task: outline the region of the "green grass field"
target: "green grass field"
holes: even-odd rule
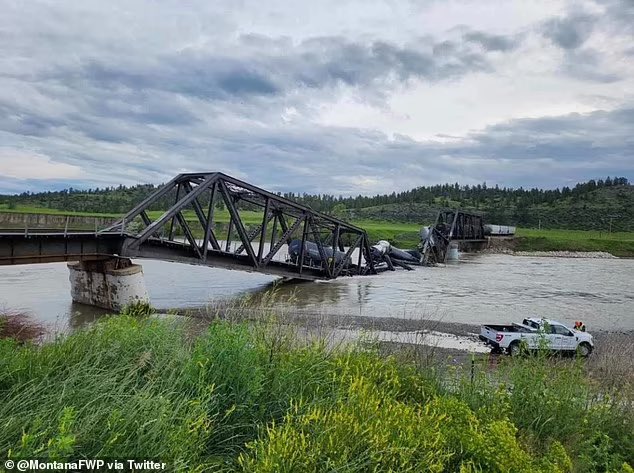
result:
[[[405,223],[384,222],[367,220],[353,221],[352,223],[366,230],[371,241],[385,240],[389,241],[395,246],[403,248],[415,248],[418,244],[420,240],[420,232],[421,226],[415,224]]]
[[[549,230],[526,229],[519,228],[517,234],[517,242],[516,249],[522,251],[580,251],[584,252],[595,251],[607,252],[620,257],[634,257],[634,233],[622,232],[609,233],[607,232],[576,230]]]
[[[44,215],[61,216],[99,218],[118,218],[123,216],[123,214],[115,213],[79,212],[62,211],[54,209],[33,207],[16,206],[14,209],[8,209],[6,205],[0,205],[0,212],[22,214],[37,214]],[[240,213],[245,223],[250,224],[257,224],[261,223],[263,213],[251,211],[241,211]],[[217,222],[228,222],[230,217],[228,210],[216,210],[214,215]],[[160,217],[164,211],[149,211],[148,215],[150,219],[154,220]],[[185,216],[187,220],[195,220],[196,216],[192,209],[184,212]]]
[[[13,208],[9,208],[6,204],[0,204],[0,212],[8,213],[29,214],[52,215],[56,216],[101,217],[108,218],[110,217],[115,218],[120,216],[120,214],[114,213],[77,212],[64,211],[42,207],[17,206]]]

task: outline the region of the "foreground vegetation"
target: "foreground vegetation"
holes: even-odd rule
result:
[[[634,417],[631,392],[622,385],[612,388],[590,381],[579,360],[512,359],[493,371],[477,364],[474,373],[416,365],[417,357],[383,357],[371,347],[331,348],[320,342],[307,344],[275,322],[255,326],[225,321],[214,322],[202,335],[193,337],[181,320],[116,316],[70,336],[39,346],[0,339],[0,452],[12,459],[147,458],[167,460],[176,471],[306,472],[425,471],[446,472],[631,472],[634,459]]]

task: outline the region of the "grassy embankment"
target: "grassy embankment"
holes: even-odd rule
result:
[[[83,458],[113,458],[162,459],[180,471],[313,472],[419,471],[448,472],[630,472],[634,459],[634,417],[631,386],[613,386],[590,381],[580,360],[506,359],[497,369],[478,363],[473,375],[459,367],[441,370],[415,364],[416,356],[382,357],[372,346],[329,349],[322,343],[308,344],[273,322],[250,325],[226,321],[214,322],[205,333],[194,338],[179,320],[117,316],[105,320],[88,329],[41,346],[0,341],[0,455],[11,458],[46,458],[64,460]]]
[[[634,257],[634,233],[628,232],[615,232],[611,233],[596,231],[570,230],[543,230],[518,228],[516,250],[526,251],[604,251],[620,257]]]
[[[620,257],[634,257],[634,232],[615,232],[611,233],[598,231],[545,229],[541,230],[518,228],[515,249],[521,251],[604,251]],[[421,225],[409,223],[399,223],[368,220],[350,222],[367,230],[371,241],[382,239],[388,240],[396,246],[404,248],[413,248],[418,244]],[[120,214],[102,213],[64,212],[51,209],[19,206],[11,210],[0,208],[1,212],[28,213],[34,213],[52,215],[68,215],[82,217],[93,217],[118,218]],[[242,211],[241,215],[245,224],[255,226],[261,223],[262,216],[260,212]],[[230,218],[228,211],[224,210],[215,212],[215,221],[220,224],[226,224]],[[185,211],[186,220],[196,221],[196,217],[193,211]],[[151,219],[156,219],[161,215],[162,211],[153,211],[148,213]],[[196,236],[202,237],[197,231]]]
[[[607,252],[615,256],[624,257],[634,257],[634,232],[615,232],[611,233],[596,231],[545,229],[540,230],[532,229],[518,228],[516,237],[513,244],[515,251],[568,251],[593,252],[598,251]],[[363,221],[354,223],[367,230],[371,240],[386,239],[397,245],[404,248],[417,246],[419,239],[420,225],[411,224],[399,224],[384,222]]]

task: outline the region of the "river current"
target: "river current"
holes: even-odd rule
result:
[[[326,282],[286,284],[277,287],[277,300],[284,301],[285,310],[313,314],[429,319],[469,324],[516,322],[527,316],[544,316],[570,324],[582,319],[590,329],[613,330],[634,330],[634,259],[602,259],[523,257],[506,255],[462,255],[459,262],[440,267],[382,273],[376,276],[348,277]],[[271,289],[275,278],[260,274],[147,260],[137,260],[143,265],[146,282],[153,306],[161,310],[205,307],[219,302],[261,294]],[[99,309],[71,302],[67,268],[65,263],[0,267],[0,309],[26,312],[53,331],[63,331],[81,326],[105,313]]]

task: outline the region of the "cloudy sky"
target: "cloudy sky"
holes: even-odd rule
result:
[[[165,181],[178,172],[220,170],[274,191],[346,194],[374,194],[445,182],[554,187],[609,175],[634,178],[634,0],[558,1],[520,0],[316,0],[308,3],[289,0],[0,0],[0,193]]]

